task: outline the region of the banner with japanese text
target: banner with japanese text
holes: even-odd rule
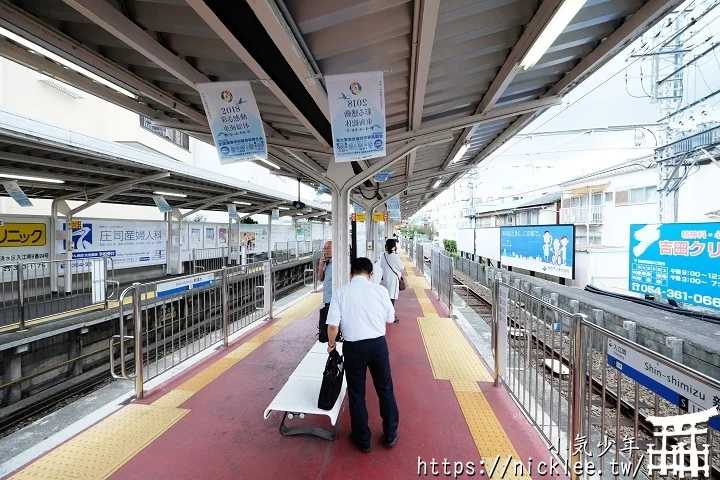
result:
[[[629,290],[636,293],[657,295],[666,299],[720,310],[720,222],[703,223],[643,224],[634,224],[630,226],[630,241]]]
[[[50,217],[21,217],[9,216],[0,216],[0,264],[33,261],[50,261]]]
[[[541,225],[535,226],[500,227],[500,262],[504,265],[568,279],[574,279],[575,230],[574,225]]]
[[[383,71],[325,76],[327,88],[335,158],[337,162],[359,161],[386,156],[386,125]]]
[[[165,264],[167,241],[166,234],[167,226],[165,222],[110,219],[106,220],[92,219],[84,219],[79,221],[79,225],[73,225],[72,232],[72,259],[99,258],[104,255],[112,258],[115,269],[139,267],[150,265]],[[66,251],[66,240],[60,240],[58,255],[63,255]],[[64,219],[61,223],[62,232],[67,227]]]
[[[199,90],[221,163],[224,164],[268,158],[266,139],[261,118],[250,83],[246,81],[206,83],[197,85]]]

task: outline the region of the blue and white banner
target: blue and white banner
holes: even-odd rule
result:
[[[236,218],[234,219],[239,218],[239,216],[237,212],[237,209],[235,204],[229,204],[228,207],[228,212],[229,216],[231,219]]]
[[[374,180],[377,182],[383,182],[387,181],[391,178],[395,171],[391,170],[384,170],[379,172],[374,176]]]
[[[388,215],[389,219],[394,220],[401,220],[400,202],[400,198],[396,195],[387,201],[387,207]]]
[[[502,264],[540,273],[570,279],[574,278],[575,225],[548,225],[546,226],[534,226],[500,227],[500,260]]]
[[[630,243],[629,290],[636,293],[657,295],[666,299],[720,310],[720,222],[708,223],[641,224],[630,225]]]
[[[192,277],[187,277],[157,284],[156,289],[156,293],[157,297],[163,297],[180,294],[187,291],[213,285],[215,281],[215,274],[206,274]]]
[[[72,259],[100,258],[104,256],[112,257],[114,268],[118,269],[161,264],[165,263],[167,243],[166,233],[167,225],[163,222],[124,220],[107,220],[85,219],[72,226]],[[58,255],[65,255],[66,243],[63,239],[59,246]],[[62,232],[66,231],[66,221],[62,220],[61,226]],[[65,238],[63,233],[60,238]]]
[[[336,162],[359,161],[386,156],[386,126],[383,71],[324,76],[327,87],[335,157]]]
[[[172,208],[168,203],[163,196],[159,195],[158,196],[154,196],[152,197],[156,205],[160,211],[160,212],[164,213],[171,212]]]
[[[16,181],[11,181],[7,182],[4,182],[3,185],[8,194],[17,202],[19,206],[24,207],[32,207],[33,205],[20,186],[18,185]]]
[[[262,159],[267,160],[268,156],[266,139],[260,114],[249,82],[245,81],[206,83],[197,85],[200,93],[221,163],[225,164]]]

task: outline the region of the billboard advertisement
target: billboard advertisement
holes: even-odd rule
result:
[[[500,227],[500,262],[504,265],[568,279],[574,279],[575,229],[574,225],[531,225],[533,226]]]
[[[637,224],[630,225],[630,247],[629,290],[636,293],[656,295],[669,300],[720,310],[720,222],[707,223]]]
[[[85,219],[74,223],[72,227],[73,259],[98,258],[104,256],[113,257],[114,268],[130,268],[165,263],[165,253],[167,245],[166,232],[166,224],[162,222],[156,222],[125,220],[107,220]],[[63,240],[62,247],[57,254],[61,255],[65,253],[65,241]],[[64,231],[66,223],[62,220],[62,228]]]
[[[50,223],[48,217],[34,217],[0,216],[0,264],[32,261],[46,261],[50,259]]]

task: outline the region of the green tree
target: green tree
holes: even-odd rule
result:
[[[452,253],[457,253],[457,243],[455,240],[445,239],[443,241],[444,249],[449,253],[454,254]]]
[[[258,224],[258,222],[254,220],[250,217],[246,217],[248,218],[244,218],[240,223],[245,224]]]

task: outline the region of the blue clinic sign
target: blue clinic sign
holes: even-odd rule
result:
[[[243,161],[249,161],[261,159],[267,160],[267,145],[261,117],[249,82],[244,81],[197,84],[200,93],[221,163],[226,164]]]
[[[630,247],[629,290],[637,293],[658,295],[666,299],[720,310],[720,222],[711,223],[639,224],[630,226]]]
[[[336,162],[344,162],[364,160],[386,156],[386,128],[383,71],[325,76],[327,88],[335,158]]]
[[[500,260],[502,264],[554,276],[570,279],[574,278],[575,229],[573,225],[549,225],[545,226],[534,226],[500,227]]]

